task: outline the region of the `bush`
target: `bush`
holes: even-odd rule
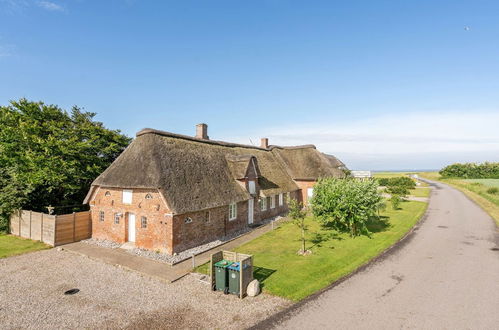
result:
[[[390,201],[394,210],[398,210],[401,202],[402,200],[400,195],[395,194],[391,197]]]
[[[475,163],[463,163],[465,164],[458,163],[447,166],[440,171],[441,176],[445,178],[456,178],[477,179],[484,178],[499,179],[499,163],[486,162],[481,164]]]
[[[361,181],[353,179],[344,179],[326,178],[320,179],[314,188],[314,196],[311,201],[312,212],[316,219],[320,222],[323,227],[349,233],[353,237],[363,234],[369,236],[370,232],[367,228],[367,222],[373,218],[377,218],[378,209],[382,206],[383,199],[377,189],[378,185],[376,180]]]
[[[491,194],[495,194],[494,195],[499,193],[499,188],[495,187],[492,187],[487,189],[487,193]]]
[[[392,178],[381,178],[377,179],[379,184],[387,187],[387,192],[393,195],[394,194],[404,196],[409,194],[409,190],[415,188],[416,184],[411,178],[407,177],[394,177]]]

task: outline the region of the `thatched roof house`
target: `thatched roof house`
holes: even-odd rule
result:
[[[93,201],[96,207],[96,191],[100,189],[151,190],[159,193],[172,216],[214,209],[252,200],[256,197],[273,199],[277,196],[282,207],[282,195],[300,191],[300,180],[308,180],[315,181],[319,178],[328,176],[343,177],[342,163],[332,156],[321,153],[312,145],[292,147],[268,146],[266,138],[261,147],[209,140],[205,125],[199,125],[197,137],[192,137],[151,129],[144,129],[138,132],[135,139],[126,149],[93,183],[85,203]],[[256,180],[255,192],[248,188],[248,181]],[[269,206],[263,204],[259,206],[262,210],[273,207],[275,200],[270,200]],[[117,207],[113,199],[111,206]],[[253,207],[253,202],[246,207]]]

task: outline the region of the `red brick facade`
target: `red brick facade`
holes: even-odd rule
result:
[[[132,189],[133,195],[131,204],[123,204],[123,189],[115,188],[97,188],[90,202],[92,218],[92,238],[111,240],[120,243],[128,242],[128,218],[131,213],[135,215],[135,245],[140,248],[163,251],[170,254],[177,253],[193,247],[207,243],[238,231],[248,226],[248,201],[237,202],[237,217],[233,220],[229,220],[229,205],[201,211],[178,215],[171,214],[159,191],[140,189]],[[282,205],[279,205],[279,195],[275,195],[275,207],[272,208],[271,197],[265,197],[267,201],[266,210],[261,210],[258,198],[254,197],[254,224],[258,224],[264,220],[280,215],[285,215],[288,210],[287,194],[283,193]],[[290,198],[300,198],[300,191],[290,192]],[[142,228],[142,216],[147,218],[147,228]],[[119,214],[118,223],[115,223],[115,214]],[[104,212],[103,222],[99,213]],[[247,185],[247,181],[242,183]]]
[[[313,188],[317,181],[311,180],[295,180],[295,182],[300,189],[300,200],[305,206],[308,205],[308,190],[309,188]]]

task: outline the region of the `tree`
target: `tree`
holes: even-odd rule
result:
[[[289,212],[288,214],[292,221],[301,231],[301,236],[302,246],[301,253],[304,255],[306,251],[305,242],[305,234],[308,228],[305,222],[306,215],[307,213],[302,204],[294,199],[289,200]]]
[[[320,222],[323,227],[337,230],[341,232],[347,232],[353,237],[363,234],[369,236],[370,233],[367,227],[368,221],[377,217],[378,210],[384,206],[382,197],[378,191],[378,183],[374,180],[370,180],[362,181],[351,179],[324,178],[319,180],[314,189],[314,196],[311,202],[312,211],[316,219]]]
[[[69,113],[54,105],[47,105],[42,102],[35,102],[21,99],[17,101],[13,101],[7,106],[0,106],[0,215],[4,227],[9,216],[13,210],[21,208],[46,212],[49,205],[56,206],[56,211],[71,212],[76,205],[81,205],[92,181],[121,153],[132,140],[118,131],[106,129],[102,123],[93,120],[95,113],[86,112],[75,106]]]

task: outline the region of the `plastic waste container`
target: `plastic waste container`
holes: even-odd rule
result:
[[[227,294],[228,292],[228,280],[227,267],[231,265],[231,262],[226,260],[222,260],[216,263],[215,264],[215,283],[214,290],[223,291]]]
[[[240,291],[240,264],[239,262],[235,262],[233,263],[227,267],[228,273],[228,289],[229,293],[239,295]]]

